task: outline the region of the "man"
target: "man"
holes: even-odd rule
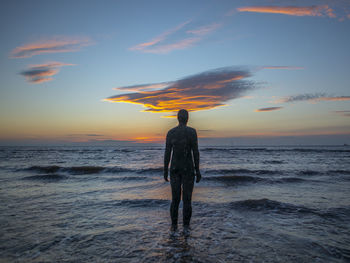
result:
[[[181,190],[182,188],[183,211],[183,223],[184,229],[188,229],[192,213],[191,200],[195,175],[197,184],[201,179],[201,175],[199,169],[199,157],[198,144],[196,130],[187,126],[188,116],[188,112],[183,109],[178,112],[177,118],[179,122],[178,126],[168,131],[166,139],[166,146],[164,158],[164,178],[168,183],[168,167],[171,156],[170,175],[170,181],[172,192],[172,200],[170,208],[170,212],[172,223],[171,228],[174,232],[177,228],[178,214],[178,209],[181,198]]]

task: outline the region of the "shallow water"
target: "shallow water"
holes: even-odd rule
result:
[[[170,203],[170,185],[162,180],[163,147],[0,147],[0,224],[0,262],[248,262],[350,262],[350,149],[346,147],[299,147],[204,147],[200,149],[203,181],[195,185],[193,196],[193,214],[189,233],[183,233],[182,226],[175,232],[170,231],[169,207]]]

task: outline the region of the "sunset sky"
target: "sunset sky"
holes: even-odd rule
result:
[[[21,1],[7,0],[0,3],[1,40],[0,45],[0,99],[0,144],[38,142],[46,143],[93,142],[163,142],[168,129],[178,124],[174,116],[179,109],[184,108],[190,111],[189,126],[196,128],[201,141],[211,144],[294,144],[350,144],[350,0],[237,1],[204,1]]]

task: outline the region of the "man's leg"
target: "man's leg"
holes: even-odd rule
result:
[[[170,174],[170,181],[172,192],[172,200],[170,208],[170,212],[172,223],[173,226],[177,226],[178,216],[178,211],[179,205],[181,198],[181,183],[182,179],[180,175],[176,174]]]
[[[183,197],[182,195],[183,203],[183,225],[185,226],[189,226],[192,213],[191,201],[194,183],[194,177],[192,174],[188,174],[184,176],[183,185]]]

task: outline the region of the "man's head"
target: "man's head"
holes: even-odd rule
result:
[[[188,111],[184,109],[183,109],[179,110],[179,111],[177,115],[178,120],[180,124],[187,124],[188,120]]]

